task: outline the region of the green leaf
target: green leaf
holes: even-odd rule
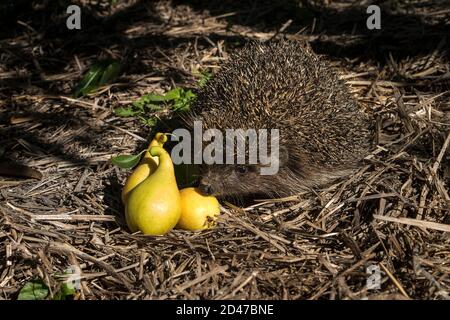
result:
[[[196,94],[194,93],[190,90],[184,91],[183,89],[181,96],[182,97],[174,102],[173,109],[176,111],[183,112],[189,110],[192,104],[196,97]]]
[[[204,86],[212,77],[212,74],[206,71],[201,73],[202,77],[198,80],[197,84],[200,88]]]
[[[134,102],[132,104],[134,107],[144,111],[144,107],[146,107],[150,109],[151,110],[159,110],[161,107],[160,103],[164,102],[166,98],[162,95],[156,94],[146,94],[148,95],[144,95]]]
[[[164,95],[156,94],[148,94],[141,97],[147,102],[145,103],[154,102],[163,102],[165,101],[165,97]]]
[[[141,100],[137,100],[132,103],[132,106],[141,111],[144,111],[144,108],[145,102]]]
[[[182,112],[188,110],[191,106],[196,97],[196,94],[190,90],[185,90],[182,88],[175,88],[163,95],[157,94],[147,94],[142,96],[137,100],[132,103],[132,105],[127,108],[120,107],[114,110],[115,114],[119,116],[126,117],[134,116],[139,118],[145,125],[153,127],[157,123],[158,119],[152,116],[148,117],[148,113],[160,110],[163,108],[172,108],[173,110]]]
[[[146,117],[139,116],[140,119],[142,123],[146,125],[151,127],[155,126],[158,120],[158,119],[154,117],[148,118],[144,118]]]
[[[27,282],[24,286],[20,291],[17,300],[42,300],[46,298],[49,292],[49,291],[47,287],[43,282],[42,280],[32,280],[34,281]]]
[[[124,169],[128,169],[132,168],[138,164],[140,160],[141,156],[142,153],[146,151],[145,149],[138,154],[136,155],[120,155],[112,158],[111,161],[113,164],[119,167]]]
[[[152,103],[145,105],[152,111],[156,111],[161,109],[161,105],[155,104],[150,104]]]
[[[76,289],[71,285],[67,283],[63,282],[61,285],[60,290],[54,295],[53,300],[66,300],[68,296],[69,297],[74,296],[76,292]]]
[[[98,82],[101,76],[102,72],[102,67],[100,64],[96,64],[92,66],[75,89],[75,91],[74,96],[77,98],[81,96],[85,95],[94,89],[98,86]]]
[[[173,109],[176,111],[181,111],[179,112],[185,111],[189,108],[186,108],[185,103],[182,101],[178,101],[173,105]]]
[[[185,98],[191,101],[192,100],[196,98],[196,94],[190,90],[189,90],[185,92]]]
[[[164,101],[170,101],[180,99],[182,93],[182,89],[178,88],[176,88],[167,92],[164,96]]]
[[[114,109],[114,114],[121,117],[128,117],[135,116],[135,115],[140,113],[140,111],[136,111],[131,107],[120,107]]]
[[[99,82],[99,85],[103,85],[107,83],[114,82],[112,81],[116,80],[119,75],[120,71],[120,64],[116,61],[114,61],[109,64],[106,67]]]
[[[120,64],[116,61],[109,59],[97,62],[91,66],[89,70],[80,82],[75,88],[74,93],[75,98],[77,98],[88,94],[96,89],[100,86],[113,81],[118,77],[120,70]]]

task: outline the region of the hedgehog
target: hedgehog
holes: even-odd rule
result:
[[[251,42],[233,54],[221,67],[220,71],[199,90],[196,101],[189,114],[185,117],[186,125],[192,129],[193,121],[201,121],[204,129],[217,129],[225,132],[226,129],[279,129],[279,168],[277,173],[272,175],[261,175],[261,164],[251,164],[247,162],[239,164],[200,164],[198,186],[202,193],[222,197],[238,197],[257,196],[276,197],[293,195],[308,190],[325,186],[340,178],[348,176],[361,165],[363,158],[369,153],[372,146],[374,125],[372,117],[359,106],[343,81],[339,79],[335,71],[306,44],[296,41],[279,40],[266,42]]]

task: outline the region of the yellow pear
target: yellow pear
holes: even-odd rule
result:
[[[155,171],[158,165],[159,161],[158,157],[152,156],[149,151],[151,147],[156,146],[160,146],[162,147],[167,140],[167,136],[162,133],[157,133],[154,138],[151,142],[140,163],[133,171],[128,177],[126,181],[122,190],[122,196],[121,194],[122,203],[125,204],[128,195],[130,191],[147,178],[151,173]]]
[[[196,231],[207,229],[213,226],[220,212],[219,201],[213,196],[208,196],[204,195],[196,188],[191,187],[180,190],[181,204],[181,216],[178,222],[177,227],[187,230]]]
[[[126,200],[125,207],[126,220],[129,227],[132,232],[140,231],[144,234],[153,235],[162,235],[170,231],[177,223],[181,214],[181,200],[175,177],[173,164],[169,154],[160,146],[155,146],[150,148],[150,155],[155,156],[159,158],[159,164],[155,171],[134,188],[129,194]]]

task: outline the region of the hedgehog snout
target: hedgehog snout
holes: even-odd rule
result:
[[[206,195],[211,195],[215,192],[214,191],[211,185],[204,179],[202,179],[199,184],[198,187],[201,192],[202,193]]]

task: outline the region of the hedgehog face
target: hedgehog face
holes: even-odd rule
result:
[[[234,165],[204,165],[201,169],[201,175],[198,188],[206,195],[212,195],[220,197],[227,196],[241,196],[263,194],[276,194],[281,190],[277,190],[279,185],[273,182],[283,174],[283,168],[280,168],[280,172],[276,175],[260,175],[260,167],[257,165]]]
[[[270,154],[269,158],[265,160],[265,164],[258,163],[252,164],[247,162],[244,164],[204,164],[199,167],[200,178],[198,187],[205,195],[212,195],[220,197],[244,197],[250,195],[277,195],[286,194],[285,190],[279,186],[283,186],[289,179],[287,178],[291,176],[289,166],[289,154],[288,149],[284,146],[279,146],[277,156]]]

